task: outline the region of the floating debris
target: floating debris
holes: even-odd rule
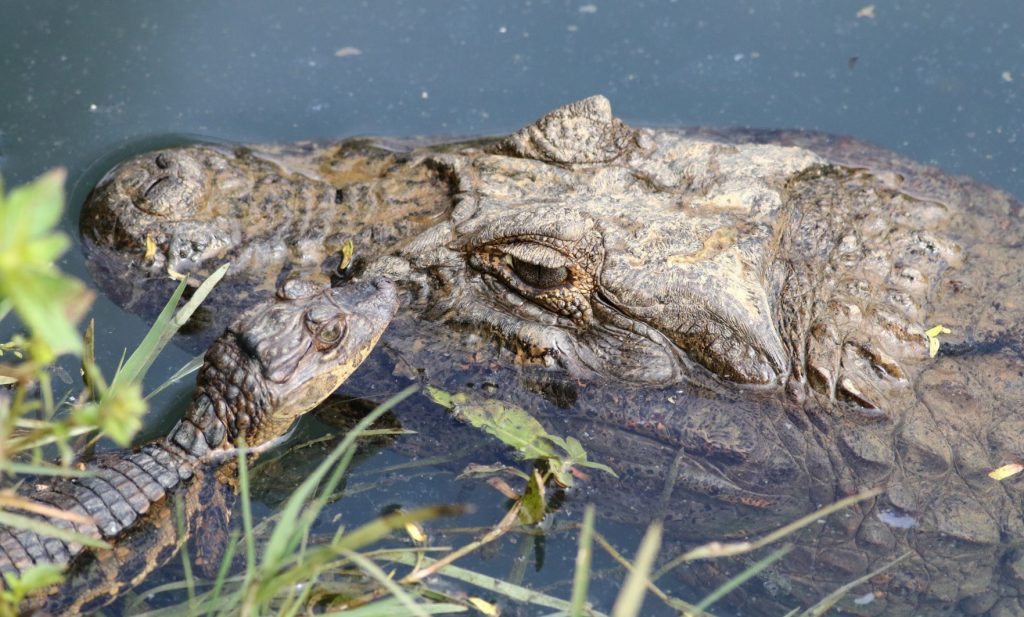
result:
[[[880,521],[889,526],[894,528],[905,529],[916,527],[918,523],[914,517],[904,512],[890,509],[886,509],[878,511],[877,516]]]
[[[856,18],[875,19],[875,4],[871,4],[863,7],[856,13]]]
[[[477,597],[471,597],[467,599],[472,606],[485,615],[492,617],[496,617],[500,614],[496,605]]]
[[[346,46],[339,49],[335,51],[335,56],[340,58],[351,57],[362,55],[363,52],[359,48],[351,46]]]
[[[418,523],[412,522],[407,522],[404,527],[406,532],[415,543],[422,544],[426,542],[428,538],[424,530]]]
[[[934,358],[937,354],[940,346],[939,337],[940,334],[950,334],[952,330],[942,325],[936,325],[925,332],[928,342],[929,356]]]
[[[994,480],[1001,481],[1018,474],[1022,471],[1024,471],[1024,465],[1017,463],[1012,463],[1010,464],[1004,465],[988,473],[988,476]]]
[[[338,271],[345,271],[351,264],[354,251],[354,244],[352,239],[348,239],[341,248],[341,259],[338,266]]]

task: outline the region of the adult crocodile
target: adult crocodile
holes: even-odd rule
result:
[[[100,266],[155,282],[169,270],[203,272],[207,257],[239,256],[238,279],[257,286],[294,269],[331,270],[329,230],[356,237],[369,271],[401,280],[411,306],[388,337],[405,370],[451,385],[492,383],[501,394],[577,434],[595,455],[619,470],[626,480],[606,483],[606,506],[639,520],[657,510],[678,533],[704,537],[761,531],[865,486],[885,486],[883,495],[806,533],[793,556],[764,579],[782,604],[812,600],[909,550],[916,554],[894,574],[868,583],[870,602],[847,602],[843,610],[860,614],[960,613],[1002,615],[1024,614],[1024,518],[1017,479],[996,483],[986,473],[1024,457],[1018,411],[1024,403],[1022,208],[1011,196],[853,140],[806,132],[633,128],[613,117],[607,99],[594,97],[560,108],[506,138],[451,143],[356,140],[324,145],[237,149],[197,146],[138,157],[106,177],[83,212],[83,233]],[[951,329],[934,359],[928,331],[938,324]],[[311,260],[274,248],[306,244]],[[282,198],[267,218],[267,188]]]
[[[241,441],[259,448],[284,435],[295,419],[323,401],[364,361],[398,308],[396,287],[384,278],[332,289],[296,279],[285,283],[274,298],[257,305],[241,317],[209,348],[197,378],[197,388],[184,415],[167,436],[129,451],[114,451],[99,455],[85,465],[88,476],[35,485],[25,496],[41,505],[76,514],[87,523],[54,517],[47,520],[53,525],[117,544],[112,551],[100,551],[87,561],[84,546],[22,529],[0,527],[0,572],[18,574],[37,564],[72,566],[67,582],[50,590],[46,596],[29,599],[22,610],[43,608],[51,614],[87,613],[103,605],[175,554],[179,544],[171,493],[184,492],[191,505],[185,509],[206,520],[216,520],[208,497],[219,465],[232,458],[229,452]]]

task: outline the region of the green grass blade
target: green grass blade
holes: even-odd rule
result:
[[[650,573],[661,545],[662,525],[660,521],[654,521],[648,528],[641,542],[634,565],[627,578],[613,606],[612,617],[636,617],[640,612],[646,592]]]
[[[844,498],[808,514],[769,533],[755,541],[745,542],[725,543],[714,542],[693,548],[662,566],[652,577],[655,581],[683,563],[693,560],[734,556],[751,552],[781,539],[839,510],[858,502],[880,494],[881,488],[874,488],[861,491],[853,495]]]
[[[388,591],[413,615],[417,617],[428,617],[428,613],[422,609],[421,605],[417,604],[414,598],[409,594],[373,561],[351,550],[342,550],[341,554],[358,566],[363,573],[367,574]]]
[[[6,526],[31,531],[40,535],[53,537],[68,542],[72,542],[98,549],[110,549],[110,545],[102,540],[52,525],[39,519],[0,511],[0,526]]]
[[[359,607],[342,611],[323,613],[321,617],[406,617],[411,614],[402,611],[403,605],[395,598],[387,598]],[[457,604],[447,603],[419,605],[424,614],[431,615],[453,614],[469,611],[466,607]]]
[[[137,381],[140,375],[153,360],[159,352],[160,340],[169,328],[176,307],[187,285],[187,280],[182,280],[140,344],[127,360],[119,366],[110,387],[122,381]]]
[[[300,514],[322,480],[340,459],[350,450],[362,431],[369,427],[381,416],[402,400],[418,390],[418,386],[413,385],[400,392],[381,405],[357,423],[342,441],[305,481],[292,493],[281,513],[281,523],[276,526],[264,549],[263,564],[267,569],[276,569],[279,563],[298,545],[301,538],[308,529],[308,525],[295,525],[294,521],[300,520]],[[310,507],[319,510],[315,503]]]
[[[695,609],[699,614],[729,593],[782,557],[792,550],[793,545],[787,545],[777,549],[765,557],[759,560],[739,574],[731,579],[707,596],[699,603],[696,605]]]
[[[6,460],[0,462],[0,469],[12,474],[42,476],[69,477],[78,478],[95,476],[94,472],[86,470],[81,470],[71,467],[64,467],[48,464],[41,464],[37,465],[25,463],[19,463]]]
[[[575,568],[570,613],[571,617],[583,617],[588,592],[592,553],[592,543],[595,520],[595,510],[593,504],[588,504],[585,509],[579,537],[579,545],[575,563]]]
[[[146,395],[145,400],[149,400],[164,390],[188,375],[198,370],[203,364],[205,353],[193,358],[179,369],[171,376],[161,384]]]
[[[187,542],[181,542],[180,547],[182,563],[188,597],[189,614],[194,614],[196,606],[195,579],[193,575],[191,560],[189,554]],[[175,496],[175,519],[178,537],[183,538],[187,537],[188,533],[186,529],[184,505],[184,502],[180,493]]]
[[[451,578],[465,582],[487,590],[492,593],[504,596],[514,601],[558,610],[567,611],[572,607],[569,601],[535,590],[509,583],[503,580],[454,565],[448,564],[438,571],[436,575]],[[423,567],[428,567],[438,560],[430,558],[420,557],[409,551],[386,556],[380,556],[380,558],[412,566],[418,563]],[[589,614],[595,617],[607,617],[602,613],[593,610]]]
[[[233,529],[229,536],[228,543],[216,576],[215,582],[210,594],[212,604],[216,606],[220,599],[220,595],[235,555],[237,549],[238,539],[238,531]]]
[[[356,528],[340,537],[334,544],[335,549],[341,551],[351,551],[360,549],[385,537],[394,530],[401,528],[410,523],[415,523],[445,516],[453,516],[464,513],[464,508],[460,506],[441,505],[424,507],[409,511],[400,511],[376,518]]]
[[[906,559],[910,557],[913,553],[908,551],[893,560],[873,571],[868,573],[863,576],[840,587],[811,607],[802,613],[800,613],[800,617],[821,617],[841,599],[845,595],[851,590],[857,586],[864,583],[885,572]]]
[[[238,467],[239,489],[243,522],[243,532],[245,537],[246,553],[246,582],[256,575],[256,553],[250,497],[250,485],[248,476],[247,449],[243,446],[238,448]]]
[[[181,326],[185,324],[199,305],[226,273],[231,264],[224,264],[206,279],[194,292],[188,302],[176,313],[174,311],[187,285],[187,279],[180,283],[165,307],[161,312],[153,326],[114,378],[111,388],[121,381],[133,382],[141,379],[161,351]]]

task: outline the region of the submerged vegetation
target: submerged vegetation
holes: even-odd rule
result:
[[[875,492],[855,495],[755,540],[730,544],[708,543],[658,565],[662,529],[656,521],[647,531],[632,561],[621,555],[597,530],[595,506],[586,506],[581,522],[561,520],[558,528],[577,535],[574,576],[568,600],[454,565],[457,560],[509,534],[554,533],[551,494],[573,485],[584,469],[615,474],[608,466],[590,460],[577,439],[551,435],[525,411],[495,400],[475,400],[468,395],[427,388],[430,399],[515,449],[523,463],[518,466],[471,467],[463,477],[484,477],[508,503],[505,517],[460,547],[433,546],[422,522],[463,512],[461,506],[443,505],[390,513],[353,528],[338,526],[327,538],[315,531],[325,507],[346,493],[341,485],[355,454],[358,440],[394,431],[372,428],[377,419],[419,388],[413,385],[360,420],[274,514],[256,523],[250,500],[249,460],[243,447],[237,455],[242,530],[232,532],[215,575],[206,580],[196,574],[185,541],[181,541],[184,579],[146,590],[146,596],[127,601],[126,609],[148,615],[296,615],[314,612],[362,617],[470,612],[498,616],[501,603],[517,603],[551,615],[605,615],[588,603],[595,545],[620,565],[622,582],[611,616],[638,616],[647,594],[682,615],[703,615],[728,592],[787,554],[791,547],[785,544],[755,561],[746,571],[696,604],[671,596],[657,582],[682,563],[747,554],[784,541],[790,533]],[[54,171],[5,195],[0,186],[0,319],[17,319],[25,331],[0,345],[0,469],[9,488],[21,477],[77,474],[74,455],[103,435],[124,447],[131,443],[147,407],[140,383],[153,360],[223,274],[224,268],[195,290],[187,304],[175,312],[187,284],[183,280],[147,336],[108,382],[94,363],[92,323],[80,334],[79,325],[95,297],[81,282],[53,265],[71,243],[56,227],[63,212],[63,172]],[[103,550],[107,543],[46,524],[40,516],[74,519],[73,515],[18,496],[13,488],[0,489],[0,525],[25,528]],[[0,615],[15,615],[24,597],[59,582],[64,574],[54,566],[39,566],[18,577],[5,575],[0,593]],[[52,385],[53,363],[71,358],[80,364],[82,383],[76,392],[58,395]],[[859,580],[852,582],[801,615],[820,615]],[[479,592],[453,592],[447,578]],[[177,380],[199,366],[194,360],[171,378]],[[154,597],[173,605],[151,609],[145,604]],[[60,463],[45,462],[55,449]]]

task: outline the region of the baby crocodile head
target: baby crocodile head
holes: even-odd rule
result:
[[[167,438],[195,456],[202,456],[212,449],[226,449],[244,440],[247,445],[254,446],[283,435],[297,417],[311,410],[342,384],[368,355],[395,314],[399,304],[395,287],[389,280],[380,278],[369,281],[353,282],[341,287],[323,287],[304,280],[289,280],[279,288],[276,297],[247,311],[207,351],[197,379],[197,389],[185,415]]]

